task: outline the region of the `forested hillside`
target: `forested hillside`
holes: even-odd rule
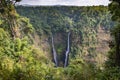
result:
[[[34,44],[37,44],[37,47],[42,48],[44,53],[46,52],[48,55],[51,54],[52,54],[52,47],[51,49],[52,43],[52,36],[54,39],[54,44],[55,50],[56,50],[54,56],[53,54],[53,59],[55,59],[55,55],[58,60],[52,60],[56,62],[57,61],[58,66],[62,66],[65,62],[64,60],[65,56],[68,46],[68,39],[67,37],[70,32],[69,49],[70,60],[74,58],[76,59],[77,58],[82,59],[89,62],[96,63],[98,67],[99,66],[102,66],[103,62],[107,59],[106,56],[106,54],[109,50],[108,42],[110,41],[110,29],[114,26],[114,22],[111,20],[111,16],[108,10],[108,7],[101,6],[87,7],[77,7],[57,6],[47,7],[37,6],[20,6],[16,7],[17,11],[20,15],[24,16],[30,19],[30,21],[35,29],[35,30],[38,35],[33,35],[37,38],[33,39]]]
[[[50,6],[46,7],[40,6],[15,6],[16,3],[22,0],[0,0],[0,80],[120,80],[120,37],[120,28],[119,24],[120,18],[120,4],[118,0],[114,0],[109,6],[109,12],[108,7],[102,6],[81,7],[55,6]],[[111,19],[112,16],[112,21]],[[108,45],[109,42],[109,47]]]

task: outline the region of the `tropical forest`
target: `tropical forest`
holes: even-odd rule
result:
[[[0,0],[0,80],[120,80],[120,0],[110,0],[108,6],[101,5],[97,6],[67,6],[63,5],[45,6],[35,5],[37,6],[27,5],[18,5],[18,3],[25,0]]]

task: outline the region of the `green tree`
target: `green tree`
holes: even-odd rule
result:
[[[6,21],[8,26],[8,30],[9,28],[11,32],[10,33],[13,38],[13,39],[18,36],[17,33],[16,29],[17,27],[17,23],[16,22],[18,15],[16,12],[15,7],[14,9],[14,5],[16,2],[20,2],[22,0],[1,0],[0,3],[0,14],[2,15],[2,19]]]
[[[111,3],[109,4],[109,9],[112,15],[112,19],[113,21],[117,22],[117,26],[114,29],[113,28],[111,33],[114,38],[114,41],[113,42],[114,42],[114,47],[111,48],[114,49],[113,52],[115,56],[114,57],[113,60],[115,61],[115,65],[120,67],[120,1],[119,0],[111,0]],[[112,56],[111,54],[110,56]],[[114,59],[115,59],[115,60]]]

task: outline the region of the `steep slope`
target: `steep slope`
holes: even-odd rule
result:
[[[41,48],[40,44],[41,45],[46,49],[47,54],[52,56],[52,51],[51,35],[52,33],[54,36],[54,45],[58,56],[58,60],[59,66],[63,66],[64,64],[65,58],[65,54],[67,46],[66,44],[67,42],[67,34],[70,30],[71,31],[70,42],[70,60],[73,58],[81,58],[85,60],[85,61],[89,61],[93,63],[99,63],[100,60],[96,60],[98,56],[102,60],[105,60],[101,58],[106,56],[105,54],[109,49],[107,44],[107,40],[108,42],[110,38],[109,33],[110,35],[109,30],[113,27],[114,23],[110,20],[111,16],[108,11],[107,9],[108,8],[103,6],[85,7],[76,7],[58,6],[47,7],[37,6],[30,7],[28,6],[19,6],[17,7],[16,8],[18,13],[29,18],[34,27],[37,34],[39,35],[40,39],[33,39],[34,43],[40,45],[37,45],[37,47]],[[41,42],[45,42],[45,44],[43,43]],[[103,61],[102,61],[101,63],[101,65]]]

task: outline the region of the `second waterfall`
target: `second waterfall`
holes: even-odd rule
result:
[[[65,59],[64,66],[65,68],[68,64],[68,58],[70,50],[70,32],[68,32],[67,41],[67,49],[65,55]]]

